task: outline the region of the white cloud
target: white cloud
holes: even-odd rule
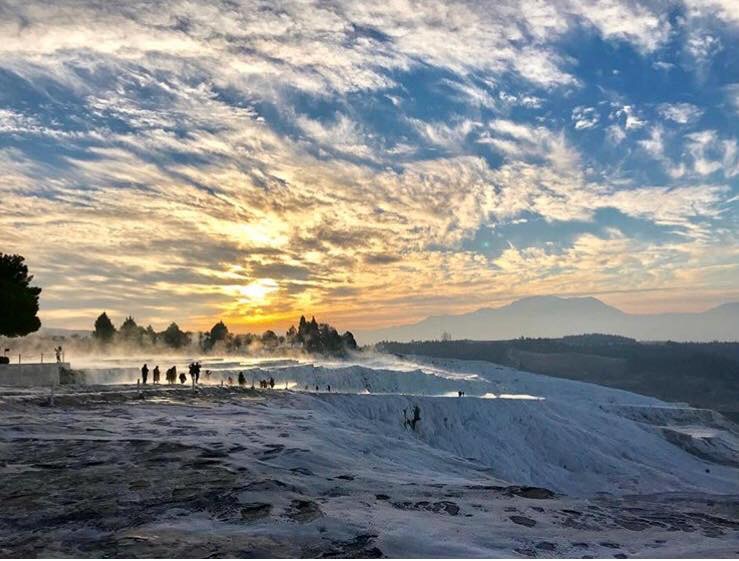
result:
[[[663,129],[659,125],[651,128],[649,138],[638,141],[639,145],[652,156],[658,159],[662,159],[664,156]]]
[[[739,25],[739,7],[734,0],[689,0],[686,2],[690,15],[695,18],[703,18],[711,16],[716,17],[731,25],[735,26]]]
[[[734,109],[737,115],[739,115],[739,83],[735,83],[724,87],[724,89],[727,99],[729,103]]]
[[[710,130],[706,130],[685,135],[688,140],[687,149],[693,160],[693,170],[700,175],[709,175],[719,170],[722,166],[721,162],[716,159],[712,158],[718,144],[718,136],[716,131]]]
[[[326,124],[304,116],[296,117],[295,122],[300,129],[314,141],[323,147],[349,155],[372,160],[376,160],[375,151],[369,146],[367,137],[359,125],[344,114],[337,116],[333,122]]]
[[[428,143],[445,149],[451,152],[459,152],[464,141],[471,132],[480,126],[480,123],[467,119],[463,119],[451,124],[435,122],[431,123],[417,119],[410,118],[409,121],[413,127],[417,130]]]
[[[673,121],[680,124],[685,124],[693,122],[700,118],[703,114],[703,110],[693,104],[687,103],[676,103],[672,104],[665,103],[658,105],[658,111],[662,117]]]
[[[579,106],[572,111],[572,120],[577,130],[593,128],[599,123],[599,116],[595,108],[591,107]]]
[[[626,138],[626,134],[622,127],[618,125],[614,124],[608,126],[606,130],[607,134],[607,138],[614,144],[619,144]]]
[[[646,123],[646,121],[642,119],[636,114],[635,109],[631,106],[627,105],[622,108],[622,110],[626,117],[625,124],[625,128],[628,130],[633,129],[637,129],[643,127]]]
[[[666,17],[653,7],[638,3],[624,2],[613,0],[597,0],[595,1],[580,1],[571,5],[582,18],[590,22],[607,39],[617,39],[632,42],[645,51],[650,52],[654,50],[669,37],[670,27]]]
[[[79,133],[16,109],[0,109],[0,133],[25,138],[40,136],[64,140],[66,149],[53,164],[17,149],[0,149],[4,213],[0,213],[0,231],[9,232],[6,242],[39,264],[47,301],[58,318],[73,287],[97,279],[83,310],[130,305],[115,299],[126,292],[150,318],[174,314],[185,295],[194,314],[206,321],[222,312],[234,318],[289,315],[299,308],[358,315],[359,308],[379,314],[382,302],[437,298],[439,281],[460,299],[481,285],[480,299],[531,282],[533,290],[572,285],[575,271],[581,281],[600,288],[624,281],[602,265],[603,254],[641,275],[659,260],[659,247],[621,235],[581,236],[572,250],[558,256],[533,247],[506,254],[502,274],[485,257],[460,248],[480,227],[533,212],[550,221],[592,220],[597,209],[610,208],[678,230],[686,243],[669,254],[688,253],[707,238],[704,221],[719,217],[727,189],[705,184],[668,188],[593,181],[590,166],[567,138],[563,123],[537,113],[543,120],[522,122],[517,114],[544,106],[552,95],[568,96],[579,86],[576,62],[561,55],[557,43],[585,20],[606,40],[628,41],[644,54],[664,43],[671,26],[654,6],[615,1],[494,3],[323,2],[259,4],[250,2],[92,2],[56,3],[10,0],[0,20],[0,66],[20,76],[40,96],[56,94],[45,89],[50,82],[76,96],[81,116],[71,111],[64,116],[81,125]],[[445,77],[445,96],[470,109],[442,121],[403,113],[415,100],[399,81],[404,71],[430,68]],[[706,131],[687,138],[684,174],[707,175],[721,168],[726,178],[737,175],[737,140]],[[640,129],[650,130],[640,147],[657,156],[664,153],[665,132],[624,101],[613,111],[607,134],[616,145]],[[355,92],[374,92],[406,127],[388,147],[346,100]],[[263,311],[252,300],[233,301],[239,287],[268,286],[276,301]],[[599,111],[583,104],[570,114],[576,130],[597,126]],[[504,162],[497,168],[469,149],[472,142],[488,145]],[[663,106],[664,118],[691,123],[695,113],[680,106]],[[295,96],[331,108],[310,113],[293,103]],[[498,118],[480,123],[485,110],[494,109]]]
[[[714,35],[706,34],[701,30],[695,30],[689,37],[686,44],[686,48],[689,54],[696,59],[699,63],[703,63],[712,57],[722,49],[722,43],[720,39]]]

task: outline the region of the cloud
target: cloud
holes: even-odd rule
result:
[[[686,46],[688,53],[700,63],[704,63],[720,51],[723,47],[721,40],[717,37],[709,34],[704,34],[700,32],[694,32],[688,39]]]
[[[614,124],[608,126],[606,130],[607,138],[614,144],[618,144],[626,138],[626,134],[623,128],[618,125]]]
[[[591,107],[578,106],[572,110],[572,120],[576,130],[587,129],[595,127],[599,121],[599,116],[597,113],[595,108]]]
[[[658,11],[652,11],[652,7],[639,3],[620,2],[611,0],[578,2],[577,8],[581,17],[597,28],[605,39],[617,39],[630,42],[646,52],[654,51],[669,37],[670,29],[669,21]]]
[[[687,103],[674,103],[676,104],[663,103],[658,106],[658,111],[663,118],[668,119],[680,124],[687,124],[698,120],[703,114],[703,110],[693,104]]]
[[[260,4],[244,1],[104,3],[81,0],[75,3],[5,2],[0,20],[0,191],[3,201],[0,224],[7,250],[23,252],[44,288],[43,318],[89,325],[90,310],[136,315],[161,325],[171,320],[202,329],[220,317],[245,330],[287,325],[301,310],[366,324],[478,306],[532,292],[555,292],[576,284],[585,291],[671,286],[681,266],[692,272],[692,287],[701,287],[701,251],[718,267],[731,259],[732,233],[724,221],[735,192],[727,180],[737,175],[736,139],[724,130],[694,131],[684,137],[684,146],[672,146],[678,124],[695,124],[705,107],[667,99],[657,109],[666,122],[655,125],[644,116],[653,103],[602,90],[570,47],[593,36],[632,46],[648,61],[666,44],[672,25],[652,6],[628,2],[490,4],[481,2]],[[536,215],[549,223],[593,222],[604,208],[671,229],[681,241],[672,244],[616,229],[577,237],[570,247],[552,243],[509,249],[495,259],[464,248],[477,231]],[[683,172],[664,185],[628,171],[635,146]],[[611,159],[581,140],[602,133],[613,142]],[[721,91],[733,100],[731,85]]]
[[[651,129],[649,138],[638,141],[638,144],[646,151],[655,158],[660,159],[664,158],[663,128],[659,126],[656,126]]]
[[[337,115],[335,121],[327,124],[302,116],[296,117],[296,123],[299,128],[314,141],[323,147],[352,156],[374,160],[374,150],[367,144],[368,140],[358,124],[345,115]]]
[[[739,83],[734,83],[724,87],[726,98],[729,103],[734,109],[737,115],[739,115]]]
[[[701,176],[710,175],[720,170],[726,179],[736,176],[739,170],[737,156],[737,138],[721,139],[715,130],[704,130],[686,135],[687,150],[692,158],[693,171]]]
[[[733,0],[691,0],[686,3],[691,17],[698,18],[715,17],[734,27],[739,25],[739,9]]]

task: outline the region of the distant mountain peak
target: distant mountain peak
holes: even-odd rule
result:
[[[608,310],[623,313],[616,308],[609,305],[594,297],[589,296],[583,297],[564,297],[553,295],[536,295],[522,298],[514,301],[505,308],[512,309],[527,309],[538,308],[555,307],[558,309],[568,308],[573,309],[593,309]]]
[[[598,333],[623,336],[643,340],[704,341],[736,339],[739,322],[739,302],[730,302],[701,313],[667,314],[636,314],[626,313],[591,296],[577,297],[564,297],[553,295],[538,295],[519,299],[505,306],[484,308],[468,313],[432,316],[414,324],[388,328],[366,333],[361,338],[364,343],[385,340],[391,341],[430,340],[439,339],[443,333],[450,333],[454,339],[484,340],[511,339],[521,337],[559,337],[589,333]]]

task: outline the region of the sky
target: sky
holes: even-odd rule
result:
[[[591,295],[629,312],[698,311],[739,298],[739,8],[736,0],[638,1],[616,0],[463,2],[391,0],[387,2],[210,0],[206,1],[0,0],[0,251],[23,254],[42,291],[40,317],[46,326],[87,328],[103,309],[118,323],[129,314],[160,329],[173,320],[190,329],[205,329],[221,318],[236,332],[288,327],[302,312],[345,328],[362,329],[409,323],[434,314],[467,312],[533,295]]]

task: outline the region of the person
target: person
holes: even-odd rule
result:
[[[317,384],[315,387],[315,391],[317,392],[319,391],[319,387]]]
[[[331,386],[329,385],[327,385],[327,390],[330,394],[331,390]]]
[[[270,377],[269,384],[271,389],[273,389],[275,385],[275,381],[273,377]]]
[[[176,370],[176,366],[173,366],[166,371],[166,375],[167,383],[170,384],[175,384],[176,382],[177,374]]]
[[[180,382],[181,384],[185,384],[187,380],[187,378],[184,372],[181,372],[179,376]]]
[[[199,384],[199,381],[201,369],[201,364],[199,361],[195,363],[194,381],[196,385]]]
[[[234,381],[232,376],[228,376],[227,381],[229,387],[233,385]]]
[[[156,365],[153,371],[153,383],[155,384],[159,384],[160,382],[160,370],[158,365]]]
[[[211,376],[211,371],[210,369],[206,369],[205,372],[205,376],[206,380],[209,380]]]
[[[56,362],[58,363],[62,362],[62,346],[59,346],[55,348]]]
[[[142,366],[141,370],[142,382],[145,386],[146,385],[149,371],[147,364],[146,363]]]
[[[246,379],[243,372],[239,372],[238,377],[238,383],[240,387],[244,387],[246,384]]]

